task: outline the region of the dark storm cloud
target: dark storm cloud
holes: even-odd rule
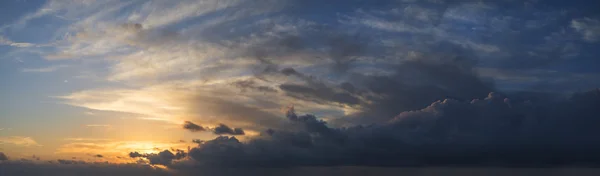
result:
[[[203,127],[193,123],[194,122],[186,121],[185,120],[183,127],[185,129],[189,130],[193,132],[204,131],[205,131],[207,130]]]
[[[600,164],[600,153],[594,149],[600,145],[600,141],[594,136],[600,132],[594,125],[600,123],[596,116],[600,112],[596,107],[600,106],[600,90],[596,90],[575,94],[571,98],[558,101],[536,104],[529,102],[513,101],[508,97],[499,93],[490,93],[486,98],[462,101],[449,99],[438,101],[420,110],[402,112],[384,124],[341,128],[330,128],[322,121],[311,115],[297,116],[292,109],[287,114],[289,121],[304,125],[303,130],[291,131],[284,129],[275,130],[268,136],[262,136],[247,142],[241,142],[234,137],[221,137],[201,143],[198,147],[191,150],[190,155],[192,159],[206,165],[256,167],[291,166],[322,166],[345,165],[372,166],[432,166],[455,165],[480,166],[526,166],[530,167],[568,165],[593,165]]]
[[[223,124],[219,124],[219,126],[215,127],[213,130],[214,134],[221,135],[245,135],[245,133],[243,129],[239,128],[232,128],[228,126]]]

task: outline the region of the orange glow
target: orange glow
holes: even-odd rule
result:
[[[130,163],[135,162],[139,159],[133,159],[128,156],[129,152],[150,153],[157,153],[164,150],[177,149],[186,151],[188,146],[193,145],[188,143],[172,142],[135,141],[101,141],[99,142],[81,142],[69,143],[59,147],[55,153],[67,157],[71,157],[91,159],[98,161],[107,161],[115,163]],[[93,157],[98,154],[105,156],[101,158],[95,158]]]

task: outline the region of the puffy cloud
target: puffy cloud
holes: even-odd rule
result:
[[[177,153],[174,153],[168,150],[164,150],[158,153],[153,153],[141,154],[138,152],[130,152],[129,155],[132,158],[144,158],[148,159],[149,163],[152,164],[168,166],[169,165],[175,160],[179,160],[184,158],[188,155],[182,150],[175,150],[173,151]]]
[[[226,134],[227,135],[245,135],[245,133],[243,129],[239,128],[232,128],[228,126],[223,124],[219,124],[219,126],[215,127],[213,130],[215,134],[220,135]]]
[[[130,152],[129,155],[129,157],[134,158],[142,157],[143,155],[138,152]]]
[[[184,158],[187,155],[182,151],[176,151],[176,153],[174,155],[171,151],[167,150],[163,150],[165,151],[162,151],[157,154],[147,154],[143,157],[145,157],[150,161],[150,165],[151,164],[170,165],[174,159],[175,160],[176,160]]]

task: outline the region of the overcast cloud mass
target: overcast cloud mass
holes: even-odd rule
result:
[[[193,0],[161,1],[77,0],[15,1],[0,2],[0,10],[8,14],[0,18],[0,76],[2,83],[0,109],[0,175],[241,175],[353,175],[438,175],[442,173],[461,175],[519,174],[532,175],[594,175],[600,162],[599,116],[600,112],[600,49],[600,3],[581,0],[566,1],[552,0],[500,0],[496,1],[458,0]],[[553,171],[528,170],[543,167]],[[580,169],[557,169],[563,167],[575,167]]]

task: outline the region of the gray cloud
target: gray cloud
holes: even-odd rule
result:
[[[598,164],[598,155],[593,146],[600,146],[600,141],[593,136],[600,131],[591,124],[597,124],[596,114],[600,113],[596,108],[600,103],[600,88],[592,91],[575,94],[571,98],[549,102],[541,102],[533,104],[529,101],[517,102],[499,93],[491,93],[484,99],[465,100],[461,101],[449,99],[435,102],[423,109],[403,112],[384,124],[341,128],[330,128],[322,121],[311,115],[297,116],[292,108],[288,113],[288,118],[291,122],[302,124],[302,130],[291,131],[287,129],[273,130],[270,135],[254,139],[243,143],[234,137],[221,137],[203,142],[189,153],[190,157],[203,165],[258,167],[291,166],[321,166],[344,165],[373,166],[433,166],[456,165],[481,166],[544,166]]]
[[[184,158],[187,155],[182,151],[176,151],[176,153],[175,154],[168,150],[163,150],[165,151],[160,152],[157,154],[146,154],[144,157],[148,159],[150,162],[150,164],[154,164],[167,165],[167,166],[171,164],[173,160],[176,160]]]
[[[0,152],[0,161],[4,161],[9,159],[8,158],[3,152]]]
[[[240,128],[232,128],[224,124],[220,124],[216,127],[211,129],[211,128],[201,126],[188,121],[185,121],[184,128],[193,132],[207,131],[211,130],[214,134],[219,135],[245,135],[244,129]],[[196,143],[196,140],[192,141]]]
[[[279,105],[269,100],[263,99],[260,97],[254,97],[258,100],[253,104],[245,104],[242,102],[238,102],[231,100],[225,100],[221,98],[202,96],[192,98],[190,104],[191,113],[201,114],[207,117],[212,116],[216,118],[208,118],[200,119],[204,122],[214,124],[225,123],[223,124],[234,125],[237,127],[247,129],[260,130],[279,125],[283,119],[263,109],[262,107]],[[262,123],[254,123],[259,121]]]
[[[142,157],[145,155],[143,155],[138,152],[130,152],[129,155],[129,157],[134,158]]]
[[[73,160],[57,159],[59,160],[55,160],[60,164],[66,165],[79,164],[86,164],[86,162],[81,160]]]
[[[214,133],[214,134],[221,135],[245,135],[245,133],[243,129],[239,128],[232,128],[228,126],[223,124],[219,124],[219,126],[218,126],[213,129]]]
[[[183,127],[185,129],[189,130],[193,132],[203,131],[207,131],[206,130],[204,127],[197,125],[192,122],[189,121],[185,121]]]
[[[258,85],[257,85],[258,83],[252,79],[248,79],[246,80],[242,80],[234,82],[233,85],[242,90],[243,91],[249,90],[247,89],[254,90],[259,92],[270,93],[274,93],[279,92],[274,88],[268,86]]]
[[[180,150],[173,150],[173,152],[172,152],[168,150],[164,150],[158,153],[153,153],[141,154],[138,152],[130,152],[129,155],[132,158],[144,158],[148,159],[150,164],[162,165],[167,166],[171,165],[174,160],[179,160],[185,158],[187,155],[184,151]]]
[[[571,25],[571,27],[581,34],[584,40],[590,42],[595,42],[599,40],[600,40],[600,21],[594,19],[588,18],[585,18],[581,19],[576,19],[572,20]]]

